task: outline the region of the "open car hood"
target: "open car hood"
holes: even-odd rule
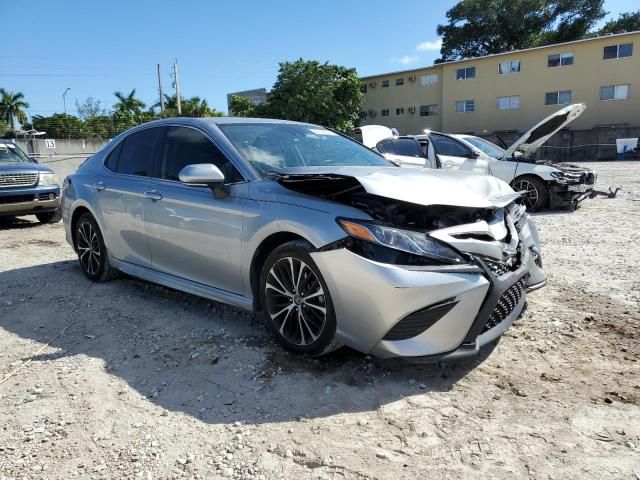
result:
[[[276,180],[282,185],[298,192],[329,197],[340,194],[350,189],[361,188],[370,194],[424,206],[439,205],[480,208],[499,208],[507,205],[520,196],[506,183],[495,177],[458,171],[446,171],[429,169],[382,167],[307,167],[290,169],[282,173]]]
[[[544,119],[529,130],[523,135],[506,150],[503,158],[508,158],[512,156],[515,151],[521,151],[526,154],[532,153],[547,141],[551,136],[581,115],[587,107],[584,103],[570,105],[559,110]]]

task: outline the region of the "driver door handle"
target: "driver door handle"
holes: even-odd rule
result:
[[[161,193],[156,190],[150,190],[152,191],[148,191],[144,192],[144,197],[152,200],[153,201],[157,201],[162,199],[163,197]]]
[[[93,188],[97,191],[103,191],[106,187],[106,185],[101,181],[99,181],[93,184]]]

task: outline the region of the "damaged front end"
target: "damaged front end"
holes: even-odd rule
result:
[[[498,338],[519,315],[524,306],[527,291],[542,287],[546,282],[541,260],[537,232],[518,195],[503,191],[495,192],[494,201],[482,201],[480,206],[473,206],[470,201],[460,200],[461,205],[431,203],[426,192],[422,205],[408,200],[413,195],[405,189],[400,195],[405,199],[392,198],[363,178],[348,175],[324,173],[280,176],[277,181],[288,189],[347,205],[366,213],[370,219],[336,218],[346,234],[344,238],[323,247],[314,256],[314,260],[328,271],[338,271],[342,274],[335,278],[330,275],[327,281],[335,284],[336,307],[344,318],[350,318],[342,333],[349,343],[362,350],[384,357],[400,355],[423,361],[472,355],[482,346]],[[369,311],[364,305],[366,292],[362,288],[363,283],[388,300],[384,307]],[[468,176],[470,185],[462,181],[458,192],[464,192],[466,187],[476,191],[477,177]],[[454,317],[459,325],[455,336],[450,323]],[[351,305],[354,301],[360,305],[356,311]],[[371,273],[363,277],[359,272],[365,270]],[[395,181],[388,179],[390,189]],[[385,328],[372,328],[381,323]]]
[[[597,174],[592,170],[575,165],[562,163],[558,164],[547,163],[547,165],[555,169],[549,174],[554,178],[548,182],[549,194],[549,208],[567,208],[574,209],[578,207],[581,201],[591,196],[597,179]]]

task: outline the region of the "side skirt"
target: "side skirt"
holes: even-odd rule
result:
[[[254,312],[253,299],[185,279],[157,271],[149,268],[136,265],[122,261],[117,261],[116,267],[123,272],[129,275],[170,288],[233,306],[247,311]]]

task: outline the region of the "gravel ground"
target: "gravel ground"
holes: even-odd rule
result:
[[[417,366],[398,361],[382,361],[345,349],[319,361],[291,356],[272,343],[259,318],[225,306],[129,278],[93,285],[81,274],[71,248],[65,243],[62,225],[42,226],[25,217],[16,223],[0,225],[0,380],[27,360],[33,360],[0,386],[0,479],[19,479],[318,478],[338,479],[495,478],[636,478],[640,473],[640,163],[597,163],[600,187],[619,183],[625,190],[615,199],[596,198],[575,212],[557,212],[537,215],[550,284],[543,290],[530,295],[526,314],[509,330],[492,353],[466,362]]]

